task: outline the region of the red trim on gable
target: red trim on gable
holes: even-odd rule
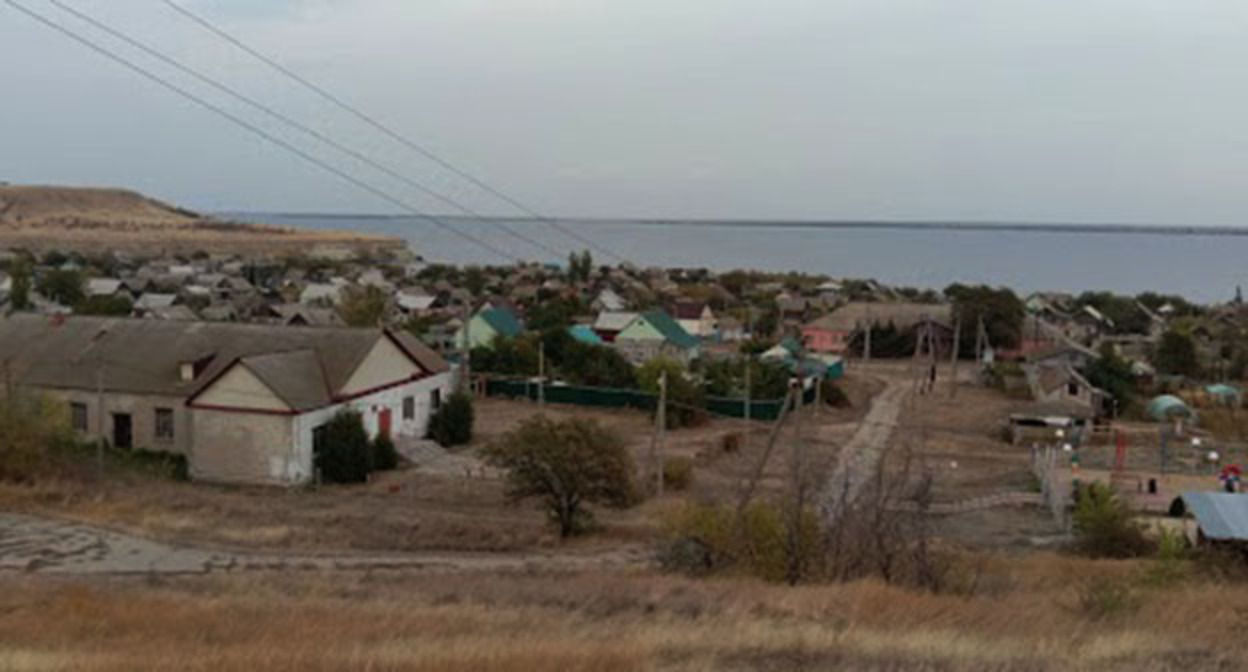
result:
[[[256,414],[294,416],[313,412],[336,405],[346,403],[365,397],[402,386],[414,382],[432,377],[439,374],[420,373],[408,378],[365,390],[349,395],[343,395],[335,396],[330,404],[303,410],[274,410],[199,404],[190,399],[186,404],[191,408],[224,412],[252,413]]]
[[[428,373],[417,364],[422,373],[416,374],[405,379],[368,389],[348,395],[338,395],[333,397],[334,403],[343,403],[395,388],[413,382],[432,377],[439,374]]]

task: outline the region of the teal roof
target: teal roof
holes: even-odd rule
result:
[[[661,334],[666,341],[684,349],[692,349],[698,345],[698,341],[680,326],[672,317],[662,310],[654,310],[642,314],[641,318],[645,320]]]
[[[1220,397],[1229,397],[1238,398],[1241,393],[1239,389],[1233,386],[1225,384],[1211,384],[1204,388],[1207,393]]]
[[[599,335],[588,325],[580,324],[570,326],[568,332],[574,339],[580,342],[593,345],[602,345],[603,342]]]
[[[505,337],[514,337],[520,335],[523,330],[516,316],[509,310],[502,308],[493,308],[482,312],[478,315],[499,335]]]
[[[790,336],[780,341],[779,345],[795,355],[799,353],[802,349],[801,344],[794,338]]]

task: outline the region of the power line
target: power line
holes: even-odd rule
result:
[[[490,185],[483,180],[445,160],[430,150],[401,134],[324,88],[314,83],[250,46],[206,19],[171,0],[161,0],[169,7],[211,33],[217,36],[287,77],[380,132],[441,167],[528,216],[544,223],[598,252],[619,262],[627,260],[565,226],[553,218],[544,216],[517,199]]]
[[[211,87],[216,89],[329,146],[464,213],[484,221],[489,221],[509,235],[558,258],[563,257],[561,252],[545,244],[518,233],[497,220],[488,220],[485,216],[373,159],[294,119],[188,66],[150,46],[66,4],[60,0],[48,0],[51,4],[66,12]]]
[[[411,214],[422,218],[509,261],[517,262],[521,259],[473,235],[463,231],[432,215],[427,214],[384,190],[370,184],[276,136],[119,55],[47,17],[13,0],[2,0],[7,4],[27,16],[105,57],[133,71],[182,97],[187,99],[263,139],[334,175],[347,182],[380,198]]]

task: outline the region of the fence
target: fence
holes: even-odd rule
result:
[[[1040,485],[1042,499],[1048,506],[1055,520],[1064,531],[1069,531],[1070,522],[1068,512],[1072,497],[1070,481],[1061,477],[1061,470],[1059,466],[1059,457],[1063,452],[1052,446],[1032,447],[1032,470]]]
[[[542,384],[535,380],[498,378],[486,378],[485,394],[492,397],[523,398],[535,401],[541,396],[549,403],[604,408],[631,408],[652,411],[657,405],[657,396],[640,390],[557,384]],[[712,415],[722,417],[745,418],[746,400],[739,398],[707,397],[704,408]],[[751,420],[774,421],[779,417],[784,400],[751,400],[749,406]],[[804,391],[804,403],[814,402],[816,392],[813,386]]]

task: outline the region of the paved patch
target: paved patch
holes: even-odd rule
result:
[[[422,553],[404,554],[295,554],[225,551],[168,544],[83,524],[15,514],[0,514],[0,572],[18,572],[91,575],[158,574],[204,574],[215,572],[297,569],[320,570],[367,570],[400,569],[459,572],[522,570],[572,570],[607,567],[621,568],[644,567],[650,563],[650,554],[644,547],[634,546],[588,555],[548,553],[497,554]]]

